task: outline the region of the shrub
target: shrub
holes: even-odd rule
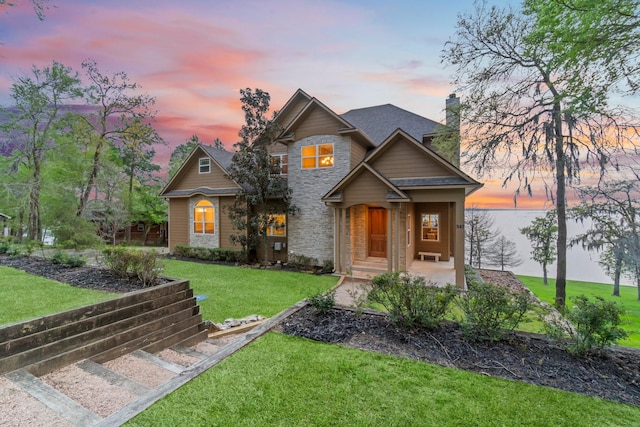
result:
[[[466,337],[475,340],[486,340],[497,341],[503,338],[506,332],[511,332],[523,321],[526,313],[533,308],[533,301],[529,294],[511,291],[506,288],[497,286],[487,283],[468,284],[468,290],[457,300],[464,316],[461,322],[462,330]]]
[[[86,260],[80,256],[70,255],[62,251],[56,251],[51,259],[52,263],[62,265],[68,267],[81,267],[86,264]]]
[[[321,292],[309,298],[309,301],[312,307],[314,307],[317,311],[321,313],[325,313],[331,310],[335,305],[335,290],[330,290],[328,291]]]
[[[83,218],[74,216],[70,217],[61,217],[56,224],[52,226],[52,231],[57,244],[65,248],[70,248],[77,249],[85,247],[94,247],[99,246],[103,243],[98,234],[97,224]]]
[[[139,250],[115,247],[103,250],[103,261],[112,273],[119,277],[130,279],[137,278],[142,282],[144,286],[150,286],[156,282],[163,268],[160,260],[160,256],[158,252],[153,250],[147,252]]]
[[[453,286],[438,287],[431,283],[427,284],[423,277],[414,277],[406,273],[394,272],[388,272],[374,277],[371,282],[371,288],[367,296],[368,301],[381,304],[388,312],[392,322],[405,326],[420,326],[428,328],[434,328],[443,320],[456,296],[457,292]]]
[[[225,262],[234,263],[241,262],[244,258],[243,252],[241,250],[218,248],[193,247],[185,245],[176,245],[174,248],[174,255],[180,257],[197,259],[209,261]]]
[[[595,296],[595,301],[591,301],[584,295],[579,295],[573,298],[574,306],[564,315],[574,328],[563,328],[568,337],[567,346],[568,350],[575,354],[585,354],[597,349],[602,349],[615,343],[619,340],[627,337],[627,332],[619,327],[622,322],[621,318],[624,314],[624,309],[620,307],[613,301],[607,301],[599,296]]]
[[[11,245],[10,244],[8,241],[0,241],[0,254],[4,254],[7,253],[8,250]]]

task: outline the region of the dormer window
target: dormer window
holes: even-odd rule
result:
[[[284,154],[277,155],[271,155],[271,175],[287,175],[288,171],[288,155]]]
[[[210,173],[210,158],[206,157],[207,158],[200,158],[199,161],[199,173],[201,174]]]
[[[319,144],[321,145],[306,146],[302,148],[301,159],[302,169],[312,169],[333,167],[334,163],[334,148],[333,144]]]

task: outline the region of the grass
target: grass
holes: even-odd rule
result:
[[[489,377],[401,358],[325,344],[271,332],[158,402],[129,422],[130,426],[216,425],[223,426],[332,426],[339,425],[362,426],[405,426],[410,425],[433,426],[612,426],[635,425],[640,417],[640,408],[533,385]]]
[[[230,317],[239,318],[254,314],[258,314],[269,317],[302,300],[334,286],[339,278],[332,276],[281,271],[251,269],[175,260],[164,260],[165,269],[163,275],[170,277],[188,279],[196,295],[206,295],[207,299],[200,302],[203,318],[218,322]]]
[[[620,297],[615,297],[611,295],[613,291],[613,285],[589,282],[567,280],[566,293],[567,291],[567,306],[571,307],[571,298],[581,294],[591,297],[595,295],[601,296],[606,300],[615,301],[624,308],[626,313],[623,317],[624,323],[623,328],[630,333],[629,338],[622,340],[617,344],[624,346],[640,348],[640,301],[637,300],[637,288],[628,286],[620,286]],[[553,304],[555,299],[555,279],[549,279],[547,286],[543,285],[542,278],[529,276],[517,276],[539,299]]]
[[[116,294],[93,290],[79,288],[29,274],[16,269],[0,266],[0,308],[0,324],[12,323],[21,321],[114,298]]]

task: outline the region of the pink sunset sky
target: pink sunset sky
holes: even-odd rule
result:
[[[213,0],[209,1],[113,0],[103,2],[82,0],[50,0],[45,21],[38,21],[30,1],[18,0],[13,7],[0,6],[0,105],[11,105],[10,88],[16,77],[30,74],[32,66],[49,66],[55,60],[80,72],[82,60],[93,59],[105,75],[123,71],[147,93],[156,98],[157,120],[155,126],[169,147],[157,149],[157,162],[165,167],[172,150],[195,134],[206,144],[219,137],[228,149],[238,140],[237,133],[243,121],[238,90],[246,87],[263,89],[271,93],[271,109],[279,109],[299,87],[338,113],[358,108],[389,103],[437,121],[444,121],[444,100],[454,89],[450,82],[451,70],[444,69],[440,61],[440,52],[454,32],[457,13],[472,10],[473,0],[443,1],[409,1],[357,0],[341,1],[295,0],[265,1]],[[514,188],[501,189],[499,177],[478,177],[487,185],[470,198],[469,203],[486,208],[512,208]],[[520,208],[545,208],[544,193],[535,199],[522,197],[517,201]]]

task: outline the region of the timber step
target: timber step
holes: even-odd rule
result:
[[[91,359],[99,363],[141,349],[150,352],[156,352],[176,344],[188,346],[208,338],[195,297],[188,281],[177,280],[158,286],[126,294],[119,298],[6,326],[0,329],[0,374],[22,369],[39,376],[83,359]]]

